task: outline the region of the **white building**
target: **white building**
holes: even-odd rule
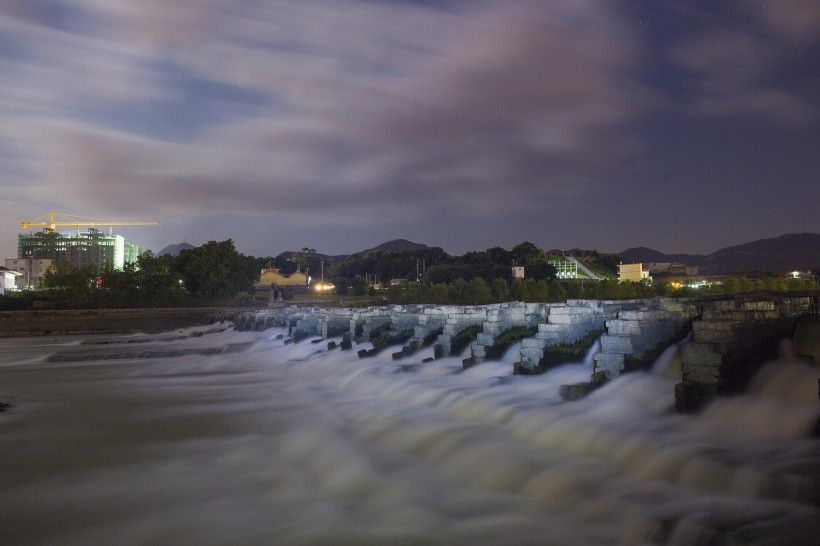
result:
[[[15,278],[21,276],[21,273],[4,267],[0,267],[0,294],[4,294],[6,290],[16,290]]]
[[[38,289],[42,280],[45,271],[52,265],[52,259],[22,258],[15,259],[5,259],[5,268],[19,272],[20,274],[15,280],[16,290]]]

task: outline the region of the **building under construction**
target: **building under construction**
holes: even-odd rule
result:
[[[52,211],[47,221],[20,222],[22,227],[44,227],[43,232],[21,233],[18,237],[18,259],[50,259],[54,263],[67,262],[76,267],[93,265],[100,269],[108,265],[121,270],[126,263],[136,262],[141,252],[140,247],[126,240],[121,235],[106,234],[91,226],[136,225],[156,225],[156,222],[131,222],[105,221],[66,216]],[[77,226],[77,234],[62,234],[56,231],[57,226]],[[79,232],[79,226],[89,226],[85,233]],[[55,221],[57,215],[64,217],[65,221]]]
[[[109,235],[90,227],[86,233],[64,234],[47,231],[31,233],[23,233],[18,235],[18,258],[49,259],[54,263],[67,262],[76,267],[94,265],[100,268],[111,265],[117,269],[122,269],[125,263],[135,262],[140,254],[140,247],[127,241],[121,235]]]

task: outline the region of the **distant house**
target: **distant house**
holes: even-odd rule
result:
[[[25,258],[5,259],[5,268],[19,272],[21,274],[15,278],[16,290],[38,289],[45,273],[52,263],[52,259],[42,258],[23,257]]]
[[[16,286],[15,279],[23,274],[22,273],[0,266],[0,276],[2,276],[0,284],[0,294],[4,294],[6,290],[15,290]]]
[[[635,263],[633,264],[619,264],[618,269],[618,278],[620,282],[638,282],[651,281],[650,273],[648,268],[645,269],[642,263]]]
[[[522,279],[525,277],[525,273],[524,268],[523,266],[513,266],[512,269],[512,278],[515,279]]]
[[[690,275],[698,275],[698,266],[688,266],[679,262],[651,262],[646,264],[647,267],[650,274]]]

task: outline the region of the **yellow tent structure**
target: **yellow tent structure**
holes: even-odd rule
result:
[[[257,288],[269,288],[273,284],[280,286],[296,286],[307,287],[307,275],[301,272],[296,272],[289,274],[283,274],[277,269],[263,269],[259,280],[256,285]]]

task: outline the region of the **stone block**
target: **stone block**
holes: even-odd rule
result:
[[[685,382],[690,383],[708,385],[713,385],[717,386],[723,384],[720,378],[710,374],[688,374],[684,373],[683,378]]]
[[[482,329],[483,333],[488,334],[492,334],[496,335],[501,333],[503,331],[502,326],[499,322],[485,321],[482,325]]]
[[[551,314],[548,318],[548,322],[552,324],[578,324],[589,323],[594,322],[587,319],[585,315],[566,314],[562,314],[554,315]]]
[[[689,342],[681,345],[681,351],[683,359],[683,366],[708,366],[713,367],[720,366],[723,361],[724,346],[720,344],[707,343]]]
[[[628,336],[624,336],[604,334],[600,337],[601,345],[601,351],[604,353],[613,353],[632,354],[635,350],[635,338]]]
[[[729,343],[735,341],[736,337],[735,329],[741,324],[739,321],[695,321],[693,324],[693,338],[695,342]]]
[[[641,310],[629,310],[618,312],[618,318],[628,320],[648,321],[667,320],[676,318],[673,314],[663,310],[647,309],[643,309]]]
[[[744,302],[740,304],[740,309],[744,310],[763,311],[774,311],[778,308],[776,302],[772,301],[756,301],[752,302]]]
[[[625,355],[620,353],[598,353],[593,356],[593,358],[596,367],[615,369],[622,369],[625,359]]]
[[[495,336],[487,333],[479,333],[476,338],[476,343],[480,345],[490,346],[494,344],[494,340]]]
[[[640,335],[642,332],[641,322],[635,320],[615,319],[613,320],[607,320],[606,323],[607,333],[613,335]]]
[[[685,376],[693,374],[696,375],[710,375],[716,377],[720,377],[720,366],[696,365],[682,365],[682,371]]]
[[[527,348],[535,348],[542,349],[545,345],[545,341],[537,338],[524,338],[522,341],[522,348],[526,349]]]

